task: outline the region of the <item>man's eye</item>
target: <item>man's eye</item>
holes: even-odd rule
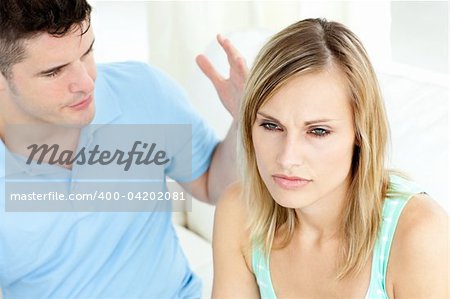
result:
[[[312,134],[317,137],[324,137],[329,134],[330,134],[330,131],[322,128],[317,128],[310,130],[309,133]]]
[[[273,123],[265,122],[260,125],[266,130],[272,131],[279,130],[280,128],[279,126]]]
[[[43,76],[52,78],[58,76],[61,70],[57,69],[59,70],[55,70],[51,72],[45,74],[45,75]]]

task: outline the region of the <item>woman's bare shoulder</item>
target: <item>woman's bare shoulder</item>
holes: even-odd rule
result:
[[[232,184],[225,189],[225,190],[219,199],[218,205],[219,204],[221,204],[226,203],[227,205],[239,202],[243,202],[243,198],[242,193],[243,190],[241,182],[236,182]]]
[[[439,298],[448,291],[447,280],[448,274],[449,234],[448,221],[449,217],[447,212],[435,201],[429,196],[425,194],[417,194],[411,198],[401,214],[394,237],[391,250],[391,254],[389,262],[389,267],[392,274],[392,281],[394,289],[394,293],[402,295],[397,297],[407,297],[413,295],[433,296]],[[434,290],[430,294],[430,288]]]
[[[213,298],[236,298],[240,297],[251,298],[258,298],[258,290],[256,282],[252,272],[249,247],[250,241],[247,226],[248,215],[247,211],[247,207],[242,195],[242,188],[240,184],[234,184],[225,191],[219,200],[216,208],[213,238],[214,276]]]
[[[217,206],[216,213],[222,218],[227,219],[235,223],[242,224],[246,221],[248,214],[247,210],[247,206],[245,202],[242,193],[243,189],[240,181],[230,185],[224,192],[218,201]]]
[[[215,233],[230,236],[232,242],[237,242],[240,248],[245,248],[249,241],[248,224],[248,219],[249,215],[247,205],[242,194],[243,189],[241,183],[234,183],[227,188],[222,195],[217,204],[215,219]]]
[[[444,233],[448,228],[448,214],[436,201],[426,194],[415,194],[409,201],[405,207],[399,220],[397,229],[396,238],[403,239],[411,239],[423,237],[431,234]]]

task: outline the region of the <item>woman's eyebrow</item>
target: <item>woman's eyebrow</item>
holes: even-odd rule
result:
[[[314,124],[320,123],[324,123],[336,121],[336,119],[331,119],[323,118],[325,119],[321,119],[306,121],[304,122],[305,126],[308,126]]]
[[[337,119],[323,118],[319,119],[318,119],[306,121],[304,123],[305,126],[309,126],[313,124],[321,123],[325,123],[330,122],[337,121]],[[265,118],[276,121],[276,122],[281,123],[279,120],[274,117],[262,112],[257,112],[257,113]]]
[[[256,113],[263,117],[269,119],[273,120],[279,123],[280,121],[278,120],[274,117],[273,117],[261,112],[258,112]]]

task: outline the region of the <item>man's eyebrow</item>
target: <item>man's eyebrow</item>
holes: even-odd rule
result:
[[[59,65],[45,70],[41,71],[36,74],[36,76],[40,76],[49,74],[53,72],[61,69],[65,67],[71,63],[67,63],[65,64]],[[82,55],[83,57],[87,55],[92,49],[95,41],[95,38],[94,38],[88,50]]]
[[[305,126],[309,126],[313,124],[321,123],[325,123],[329,122],[336,121],[336,119],[330,119],[325,118],[321,119],[317,119],[315,120],[305,121],[304,124]],[[278,123],[282,123],[274,117],[273,117],[261,112],[258,112],[256,113],[266,118],[274,121]]]

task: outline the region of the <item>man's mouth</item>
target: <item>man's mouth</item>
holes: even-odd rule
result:
[[[92,101],[92,95],[89,96],[85,98],[80,101],[79,101],[72,105],[68,106],[70,108],[77,110],[82,110],[88,107]]]

